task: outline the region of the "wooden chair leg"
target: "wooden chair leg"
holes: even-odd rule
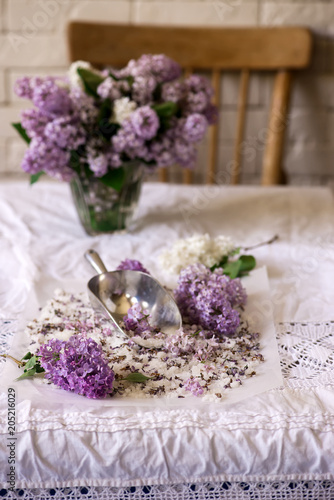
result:
[[[206,180],[207,184],[215,184],[216,167],[218,151],[218,123],[211,126],[209,132],[208,158],[208,162],[207,175]],[[220,100],[220,88],[221,72],[218,70],[213,70],[212,75],[212,84],[214,91],[214,97],[213,102],[219,110]]]
[[[168,175],[167,168],[164,167],[159,169],[159,181],[162,182],[168,182]]]
[[[250,70],[243,70],[241,74],[240,88],[239,92],[238,111],[238,117],[236,138],[234,154],[233,169],[231,173],[231,184],[234,185],[239,183],[240,171],[241,156],[242,140],[244,132],[245,118],[249,78]]]
[[[186,167],[183,171],[183,183],[188,185],[193,183],[193,171],[191,169],[187,168]]]
[[[276,76],[274,84],[272,103],[268,128],[266,146],[263,159],[263,164],[261,185],[272,185],[282,183],[283,178],[281,166],[283,145],[285,132],[288,120],[287,111],[289,102],[291,83],[291,72],[282,69]]]

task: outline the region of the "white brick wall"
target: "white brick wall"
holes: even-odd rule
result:
[[[334,0],[328,0],[125,0],[0,0],[0,173],[20,174],[20,163],[25,147],[9,123],[19,120],[20,110],[27,107],[27,103],[17,98],[13,91],[13,84],[18,77],[25,75],[55,75],[64,73],[68,65],[65,28],[68,20],[76,19],[132,23],[216,26],[301,25],[309,26],[315,34],[315,49],[312,68],[297,75],[295,79],[289,116],[289,129],[285,150],[284,162],[290,184],[315,184],[334,183],[334,71]],[[266,124],[272,81],[269,75],[252,75],[250,87],[249,115],[247,119],[244,141],[243,165],[244,169],[243,180],[250,183],[258,182],[262,149],[261,134]],[[233,156],[232,140],[235,132],[238,91],[238,81],[235,75],[225,74],[221,87],[221,119],[219,156],[220,160],[220,172],[224,170]],[[204,146],[201,146],[200,161],[204,162]]]
[[[258,10],[257,2],[245,2],[235,1],[224,2],[217,0],[207,2],[199,1],[180,1],[172,5],[167,1],[143,1],[139,0],[134,2],[133,19],[134,23],[138,24],[148,22],[156,24],[191,25],[196,25],[219,26],[223,24],[227,26],[255,24],[257,20]]]

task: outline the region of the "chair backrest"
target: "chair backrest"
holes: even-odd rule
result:
[[[310,31],[302,27],[256,28],[199,28],[139,26],[91,23],[77,21],[69,23],[68,32],[69,55],[71,61],[86,60],[99,67],[106,65],[117,67],[125,66],[129,60],[138,58],[143,54],[163,53],[177,61],[182,67],[187,75],[196,70],[210,70],[215,94],[215,105],[220,106],[219,97],[220,79],[224,71],[237,70],[241,72],[239,91],[238,114],[234,155],[229,174],[231,185],[239,182],[242,146],[250,71],[276,71],[263,158],[261,185],[279,184],[282,180],[281,162],[291,83],[292,70],[304,68],[310,64],[312,44],[312,37]],[[215,183],[216,177],[218,138],[218,124],[210,129],[206,183]],[[186,169],[184,173],[184,182],[192,183],[192,170]],[[160,181],[167,181],[167,169],[161,169]]]

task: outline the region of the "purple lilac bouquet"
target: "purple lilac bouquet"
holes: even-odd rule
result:
[[[126,164],[138,160],[151,170],[157,167],[165,167],[176,163],[188,167],[193,166],[196,158],[196,145],[204,136],[209,125],[215,122],[217,111],[211,100],[214,92],[208,80],[196,74],[181,80],[181,67],[165,55],[143,55],[137,60],[131,60],[125,68],[119,70],[109,69],[98,71],[87,62],[77,61],[71,65],[68,75],[62,78],[50,77],[19,78],[15,85],[15,94],[32,101],[35,107],[22,112],[21,123],[12,124],[29,145],[22,162],[22,169],[31,175],[34,183],[43,172],[64,181],[70,181],[75,171],[100,178],[102,182],[116,189],[122,181]]]

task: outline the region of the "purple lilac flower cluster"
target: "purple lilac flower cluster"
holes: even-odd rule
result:
[[[140,271],[147,274],[150,274],[148,270],[144,267],[140,261],[132,259],[125,259],[120,263],[116,269],[117,270],[129,270]]]
[[[124,324],[126,330],[132,332],[136,336],[140,336],[144,338],[150,337],[155,334],[153,327],[148,323],[149,315],[142,308],[141,304],[137,303],[130,307],[128,311],[126,316],[123,318]]]
[[[22,127],[30,143],[22,162],[22,169],[31,175],[43,171],[49,175],[68,182],[73,177],[73,170],[89,169],[93,175],[100,177],[130,161],[138,160],[148,165],[150,169],[178,163],[182,166],[192,166],[196,158],[196,145],[204,136],[208,126],[216,120],[216,107],[211,104],[213,90],[208,80],[196,74],[181,80],[181,67],[165,55],[144,55],[137,60],[131,60],[123,70],[110,70],[98,71],[85,62],[75,62],[70,69],[69,77],[21,78],[16,81],[15,90],[18,96],[31,100],[35,107],[22,112]],[[81,67],[98,82],[87,90],[87,83],[92,82],[92,77],[85,80]]]
[[[216,338],[212,333],[204,330],[196,325],[190,325],[184,324],[182,328],[173,335],[166,337],[165,344],[165,349],[175,357],[191,355],[195,358],[202,362],[206,361],[212,357],[219,348],[221,344],[220,339]]]
[[[202,386],[199,381],[191,377],[192,378],[187,379],[184,385],[184,389],[189,391],[195,396],[201,396],[204,392],[204,390]]]
[[[52,339],[40,347],[37,353],[41,365],[44,369],[46,373],[45,377],[62,389],[69,391],[91,398],[105,398],[112,390],[114,378],[114,374],[104,357],[101,346],[97,344],[94,340],[78,335],[72,335],[68,341],[63,341],[56,339]]]
[[[231,279],[223,274],[223,270],[219,268],[212,272],[211,270],[202,264],[194,264],[182,270],[179,277],[177,289],[174,292],[175,298],[184,319],[189,323],[199,325],[204,329],[219,337],[234,334],[240,322],[239,312],[234,308],[242,306],[246,303],[246,293],[239,279]]]

